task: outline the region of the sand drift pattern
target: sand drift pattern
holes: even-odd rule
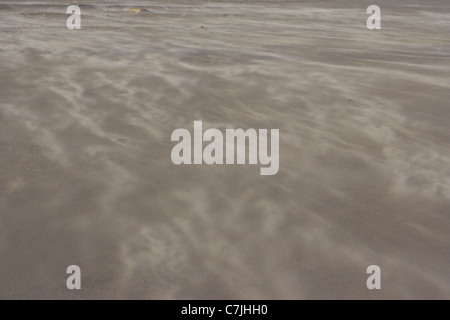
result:
[[[133,3],[133,7],[145,8],[148,12],[129,12],[126,3],[82,4],[82,30],[67,30],[67,3],[53,2],[0,2],[0,298],[284,298],[450,298],[450,153],[450,108],[450,30],[448,1],[428,1],[419,5],[376,1],[384,9],[382,30],[371,31],[366,28],[366,3],[345,0],[313,2],[256,2],[158,1]],[[172,132],[177,128],[191,128],[196,119],[223,132],[229,128],[279,128],[280,167],[276,175],[259,176],[259,166],[177,166],[171,162]],[[73,293],[65,287],[67,265],[79,265],[83,271],[83,290]],[[365,285],[367,265],[378,264],[383,270],[382,290],[368,291]]]

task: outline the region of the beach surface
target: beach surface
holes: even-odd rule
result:
[[[67,30],[67,3],[44,0],[40,2],[0,1],[0,299],[450,299],[450,1],[443,1],[325,1],[135,1],[131,4],[114,0],[99,2],[78,1],[82,12],[80,30]],[[260,176],[260,165],[173,165],[171,133],[179,127],[193,131],[193,122],[202,120],[204,128],[280,129],[280,171],[274,176]],[[66,268],[71,265],[81,266],[82,290],[69,291],[66,286]],[[366,8],[376,2],[382,9],[382,30],[368,30]],[[368,290],[366,268],[372,264],[381,267],[381,290]],[[145,8],[143,12],[129,12],[129,8]]]

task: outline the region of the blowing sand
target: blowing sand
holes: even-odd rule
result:
[[[403,1],[396,6],[387,1],[135,1],[132,5],[111,0],[96,4],[79,2],[82,10],[82,30],[67,30],[65,9],[72,3],[0,1],[0,299],[32,298],[263,299],[341,298],[376,299],[450,298],[450,25],[448,1]],[[280,129],[280,169],[276,176],[259,176],[259,166],[175,166],[171,160],[171,132],[178,128],[192,128],[193,120],[201,120],[206,128]],[[382,30],[371,31],[366,28],[366,8],[375,2],[382,8]],[[80,265],[82,272],[82,291],[70,291],[66,288],[67,266]],[[366,289],[366,267],[373,264],[382,267],[382,290]],[[129,12],[130,7],[146,9],[139,12]]]

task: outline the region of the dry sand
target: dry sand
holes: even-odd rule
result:
[[[81,0],[82,30],[66,29],[66,5],[58,1],[38,2],[0,1],[0,298],[141,298],[162,299],[233,298],[238,299],[363,298],[450,298],[450,25],[448,1],[403,1],[395,6],[388,1],[136,1],[131,5],[114,0],[85,5]],[[280,172],[274,176],[259,176],[259,166],[174,166],[170,159],[172,131],[177,128],[192,128],[194,120],[202,120],[205,128],[280,128]],[[367,30],[365,9],[375,2],[382,7],[382,31]],[[66,267],[75,263],[82,269],[82,290],[73,292],[66,289]],[[382,269],[382,290],[366,289],[366,268],[373,263]],[[144,8],[150,12],[128,13],[130,7]]]

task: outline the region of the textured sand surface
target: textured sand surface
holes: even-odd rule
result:
[[[0,1],[0,299],[28,298],[209,298],[261,299],[340,298],[450,298],[450,1],[402,1],[395,6],[386,1],[341,1],[193,1],[99,2],[82,6],[82,30],[67,30],[65,8],[61,1],[27,2]],[[192,130],[193,120],[202,120],[205,128],[276,128],[280,130],[280,170],[276,176],[259,176],[259,166],[177,166],[171,163],[171,134],[177,127]],[[82,269],[82,291],[72,292],[66,288],[66,267],[75,263]],[[366,28],[366,7],[376,2],[382,9],[382,30],[371,31]],[[366,289],[366,268],[373,263],[382,269],[382,291]],[[149,12],[128,13],[130,7],[146,8]]]

